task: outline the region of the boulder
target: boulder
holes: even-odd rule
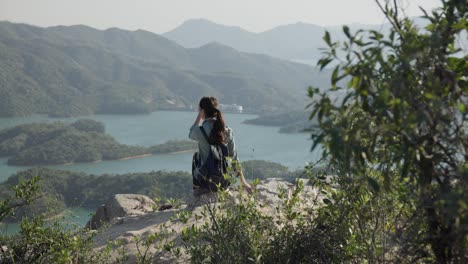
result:
[[[146,214],[153,211],[156,205],[155,202],[148,197],[143,195],[133,194],[117,194],[112,197],[103,205],[97,208],[96,212],[88,222],[86,225],[86,228],[93,230],[97,229],[107,222],[111,224],[124,217],[131,216],[145,215]]]

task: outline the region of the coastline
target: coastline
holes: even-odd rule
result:
[[[155,155],[159,155],[174,154],[178,154],[190,152],[196,150],[195,148],[193,149],[184,150],[178,151],[174,151],[158,153],[152,153],[139,155],[127,157],[121,158],[116,160],[128,160],[142,158]]]
[[[98,160],[87,162],[71,162],[59,164],[52,163],[52,164],[47,163],[43,164],[34,164],[20,165],[16,165],[6,164],[9,166],[26,167],[47,166],[67,166],[77,164],[95,163],[99,163],[105,161],[126,160],[137,159],[155,155],[177,154],[178,154],[190,152],[196,150],[196,148],[192,149],[177,151],[166,152],[158,153],[151,153],[132,156],[120,158],[118,159],[102,160]]]
[[[193,149],[184,150],[178,151],[169,152],[161,153],[154,154],[152,155],[168,154],[178,154],[190,152],[192,151],[196,151],[197,149],[195,148]]]
[[[144,154],[132,156],[120,158],[115,160],[128,160],[141,158],[153,155],[154,154],[150,154],[151,153],[147,154]]]

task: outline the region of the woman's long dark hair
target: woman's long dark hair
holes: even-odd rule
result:
[[[210,134],[210,139],[211,143],[216,144],[225,144],[226,142],[225,132],[226,132],[224,119],[222,114],[218,107],[218,100],[214,97],[203,97],[200,101],[199,105],[201,109],[203,109],[205,114],[205,118],[215,118],[214,126]]]

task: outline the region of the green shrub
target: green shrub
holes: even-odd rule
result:
[[[410,262],[461,263],[467,260],[468,236],[468,222],[467,198],[467,150],[468,134],[466,130],[468,85],[467,78],[468,67],[467,58],[457,47],[457,39],[467,32],[468,9],[464,1],[450,0],[441,2],[442,7],[423,17],[428,23],[424,30],[418,29],[410,19],[402,16],[397,1],[376,1],[392,26],[388,35],[376,31],[362,32],[351,32],[348,26],[342,27],[347,41],[335,43],[328,32],[323,37],[329,48],[318,64],[323,68],[333,62],[338,62],[333,71],[330,89],[325,92],[313,87],[309,91],[313,101],[311,118],[317,118],[320,130],[313,135],[314,146],[320,144],[336,178],[335,184],[336,190],[330,198],[329,206],[322,208],[323,220],[339,218],[341,232],[348,242],[344,246],[345,252],[357,262],[383,262],[389,260],[396,262]],[[338,95],[339,100],[333,101],[334,95]]]
[[[17,234],[11,235],[0,234],[0,263],[12,263],[120,263],[127,257],[121,252],[115,257],[110,256],[110,252],[120,246],[118,243],[109,243],[100,250],[94,250],[93,239],[95,235],[77,227],[67,225],[57,219],[53,221],[46,221],[46,214],[39,214],[30,218],[24,218],[20,224],[20,230]],[[32,179],[24,181],[13,187],[14,193],[10,196],[4,198],[0,200],[0,221],[12,215],[18,209],[33,202],[41,196],[38,184],[41,178],[33,177]]]

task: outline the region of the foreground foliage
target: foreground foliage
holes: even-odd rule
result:
[[[468,136],[466,129],[468,80],[468,57],[455,47],[457,38],[466,34],[468,27],[468,13],[465,1],[450,0],[442,2],[442,8],[425,16],[429,23],[425,30],[418,30],[409,19],[400,17],[398,6],[378,4],[393,26],[388,37],[372,30],[365,38],[361,31],[352,34],[346,26],[343,31],[348,37],[348,41],[341,43],[333,42],[327,33],[324,38],[329,46],[329,50],[319,64],[324,67],[333,60],[340,60],[339,54],[345,54],[345,58],[333,71],[331,92],[345,93],[344,99],[333,103],[328,94],[320,93],[318,89],[310,89],[310,95],[319,101],[312,106],[313,110],[311,117],[317,117],[320,124],[321,133],[312,136],[316,144],[321,143],[325,146],[325,153],[336,176],[337,190],[326,213],[341,220],[339,228],[344,232],[347,243],[343,244],[346,253],[357,259],[372,262],[381,262],[386,260],[414,262],[460,263],[467,260],[468,234],[467,182]],[[377,206],[382,203],[393,209],[387,215]],[[346,87],[341,87],[341,80],[348,80]]]
[[[11,235],[0,234],[0,263],[108,263],[120,263],[127,258],[125,253],[121,251],[114,258],[110,254],[111,250],[119,250],[119,243],[110,242],[99,251],[94,250],[93,243],[94,234],[56,220],[46,222],[46,216],[43,214],[39,214],[31,218],[25,218],[21,221],[19,234]],[[40,177],[34,177],[29,180],[21,181],[18,185],[14,186],[15,193],[13,195],[1,200],[0,205],[0,221],[11,215],[21,206],[27,205],[42,195],[38,184],[40,181]]]

